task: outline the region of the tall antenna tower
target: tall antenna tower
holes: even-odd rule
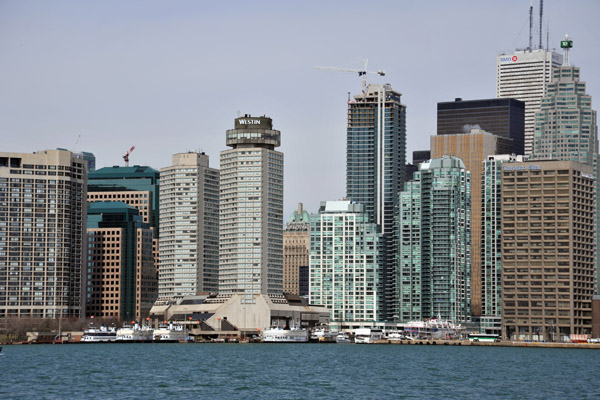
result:
[[[543,47],[542,39],[543,27],[542,29],[543,21],[543,0],[540,0],[539,22],[539,47],[537,48],[542,49]]]
[[[528,50],[531,51],[532,49],[532,40],[533,18],[533,0],[530,0],[529,17],[529,41]]]

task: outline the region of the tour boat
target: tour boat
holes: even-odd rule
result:
[[[117,337],[117,332],[114,326],[107,327],[103,325],[99,327],[95,327],[92,322],[86,330],[85,330],[81,340],[82,343],[100,343],[115,342]]]
[[[172,323],[160,325],[159,328],[154,330],[153,334],[155,342],[183,342],[186,338],[186,334],[182,325],[175,325]]]
[[[153,342],[153,329],[146,325],[141,326],[136,322],[131,325],[128,324],[117,330],[116,341],[121,343],[126,342]]]

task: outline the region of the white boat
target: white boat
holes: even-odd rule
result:
[[[103,325],[99,327],[95,327],[92,322],[89,327],[85,330],[81,340],[82,343],[98,343],[115,342],[117,337],[117,332],[114,326],[107,327]]]
[[[403,334],[402,332],[398,331],[392,331],[387,335],[387,339],[391,342],[396,342],[406,340],[415,340],[411,337]]]
[[[315,328],[311,333],[310,338],[310,342],[331,343],[336,341],[337,332],[333,332],[329,330],[329,328],[325,326]]]
[[[158,329],[155,329],[153,333],[155,341],[160,342],[180,342],[185,341],[186,334],[182,325],[174,325],[172,322],[167,325],[160,325]]]
[[[439,316],[438,317],[423,321],[413,321],[409,322],[404,325],[404,331],[405,335],[420,339],[453,339],[458,338],[463,327],[459,324],[458,325],[450,321],[443,319]]]
[[[384,337],[382,330],[377,328],[358,328],[355,332],[355,343],[360,344],[364,344],[373,343],[378,340],[382,340]]]
[[[268,343],[307,343],[309,340],[308,329],[298,328],[284,329],[280,327],[272,327],[263,331],[262,332],[262,338],[263,342]]]
[[[345,332],[339,332],[336,337],[336,343],[352,343],[351,339],[349,334]]]
[[[153,329],[146,325],[140,326],[137,322],[132,325],[123,325],[123,327],[117,330],[116,342],[122,343],[125,342],[152,342],[153,338]]]

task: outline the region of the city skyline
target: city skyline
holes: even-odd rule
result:
[[[205,151],[214,161],[226,146],[222,134],[238,114],[270,115],[275,121],[274,128],[283,132],[281,152],[286,153],[284,217],[291,214],[300,200],[309,212],[317,212],[320,200],[344,198],[346,106],[347,93],[360,93],[360,78],[350,73],[316,71],[314,65],[362,68],[362,58],[369,58],[369,70],[386,69],[386,77],[368,75],[368,83],[389,83],[400,92],[407,107],[407,161],[414,150],[428,149],[429,136],[436,134],[436,103],[461,97],[465,100],[491,98],[495,95],[496,56],[528,46],[528,1],[521,0],[491,4],[464,1],[411,4],[345,2],[341,8],[338,4],[309,3],[303,6],[266,2],[250,5],[233,2],[226,6],[187,2],[178,3],[176,8],[161,2],[130,3],[4,2],[0,6],[0,49],[5,55],[0,63],[6,77],[0,97],[0,123],[6,151],[29,152],[59,147],[96,153],[98,167],[123,165],[122,155],[134,144],[130,165],[147,165],[159,169],[169,165],[171,154],[193,150]],[[544,3],[544,27],[550,22],[550,47],[558,49],[560,39],[568,32],[574,41],[570,64],[584,68],[588,93],[593,96],[600,91],[599,58],[593,41],[600,29],[594,22],[600,5],[592,1],[554,1]],[[380,29],[365,29],[374,21],[392,29],[393,35],[382,35]],[[538,40],[534,25],[534,45]],[[539,3],[534,1],[535,16]]]

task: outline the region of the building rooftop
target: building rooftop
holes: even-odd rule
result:
[[[135,165],[128,167],[121,166],[105,167],[89,173],[88,179],[92,180],[95,179],[116,179],[121,178],[125,179],[127,178],[150,177],[154,177],[159,175],[160,172],[148,166],[143,166]]]
[[[107,213],[116,212],[124,210],[133,210],[138,211],[138,209],[134,207],[121,202],[107,201],[101,202],[95,202],[88,204],[88,213],[95,213],[93,214],[102,213]]]

